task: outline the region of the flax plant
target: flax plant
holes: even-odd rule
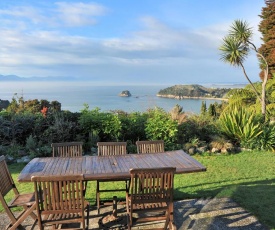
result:
[[[235,142],[241,145],[241,147],[251,147],[258,136],[263,132],[262,130],[262,126],[258,117],[251,112],[242,107],[236,107],[230,111],[226,111],[222,113],[219,119],[219,123],[221,130],[224,134]]]

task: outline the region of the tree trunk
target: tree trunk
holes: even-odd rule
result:
[[[268,78],[268,66],[264,71],[264,79],[262,83],[262,105],[261,110],[262,108],[262,114],[265,120],[266,118],[265,114],[266,116],[266,86]]]
[[[264,74],[264,78],[262,84],[262,105],[261,103],[262,107],[261,107],[263,118],[264,116],[264,120],[266,120],[266,86],[268,78],[268,71],[269,67],[267,62],[264,56],[256,50],[258,56],[260,56],[260,58],[264,61],[265,65],[265,69],[263,70]]]
[[[243,70],[245,76],[248,81],[252,87],[254,91],[256,94],[256,95],[260,102],[262,102],[262,98],[261,98],[259,93],[253,84],[250,80],[246,73],[245,69],[242,63],[240,64]]]

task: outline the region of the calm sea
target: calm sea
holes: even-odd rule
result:
[[[58,100],[62,105],[62,110],[68,110],[74,112],[78,112],[84,108],[84,104],[88,104],[90,109],[98,107],[103,111],[116,110],[122,110],[126,112],[132,112],[136,111],[143,112],[150,108],[159,107],[169,111],[177,104],[183,107],[184,112],[188,112],[199,113],[202,101],[206,102],[207,106],[211,103],[217,102],[220,103],[220,100],[211,100],[189,99],[180,100],[164,98],[160,98],[156,96],[159,90],[169,86],[156,85],[150,86],[135,85],[123,86],[105,86],[95,85],[91,83],[71,82],[4,82],[0,82],[0,99],[11,101],[12,97],[15,96],[21,97],[23,94],[24,100],[35,99],[45,99],[49,101]],[[117,95],[124,90],[129,90],[132,95],[131,97],[121,97]]]

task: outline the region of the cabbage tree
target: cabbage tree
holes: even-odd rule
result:
[[[261,102],[261,108],[262,114],[265,118],[266,110],[266,85],[268,77],[268,64],[265,57],[260,53],[256,47],[252,42],[252,36],[253,34],[252,29],[248,26],[247,22],[239,20],[235,20],[232,25],[229,31],[228,35],[223,38],[223,42],[219,49],[222,51],[221,56],[221,60],[233,66],[240,67],[242,68],[244,75],[248,81],[260,102]],[[244,66],[244,62],[248,55],[250,50],[256,52],[258,58],[263,67],[264,77],[262,84],[262,90],[261,95],[257,90],[249,78],[247,74]]]

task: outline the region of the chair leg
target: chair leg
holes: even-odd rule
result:
[[[89,217],[90,205],[88,205],[87,208],[87,222],[86,229],[89,229]]]
[[[128,230],[131,230],[131,224],[132,226],[130,218],[130,214],[127,215],[127,220]]]
[[[99,190],[100,190],[99,186],[99,182],[97,181],[96,195],[97,205],[97,209],[99,215],[100,213],[100,194]]]
[[[16,230],[19,225],[21,225],[22,222],[35,210],[36,206],[35,202],[33,205],[32,203],[32,206],[19,217],[15,223],[13,223],[12,228],[11,226],[10,230]]]
[[[37,215],[35,215],[32,211],[29,215],[31,216],[33,220],[37,220]],[[24,209],[27,210],[30,208],[27,206],[23,206]]]
[[[167,229],[169,223],[169,230],[172,229],[176,229],[176,227],[174,223],[173,205],[172,201],[169,205],[168,209],[166,213],[167,219],[166,217],[165,228],[163,229]]]
[[[87,187],[88,181],[85,181],[84,184],[83,196],[85,197]]]
[[[127,222],[128,230],[132,229],[131,228],[131,223],[130,214],[131,216],[130,212],[129,203],[128,196],[126,196],[126,206],[127,218]]]

